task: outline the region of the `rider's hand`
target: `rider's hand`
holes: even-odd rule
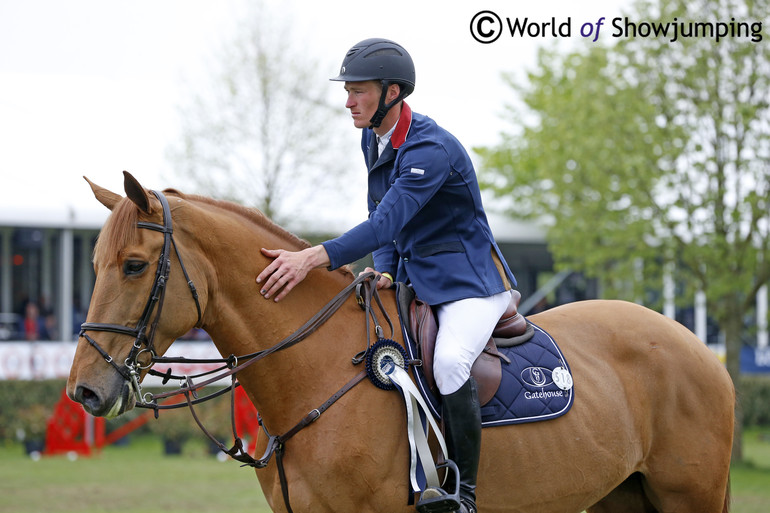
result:
[[[261,284],[260,293],[267,299],[275,295],[276,302],[282,299],[299,283],[305,278],[310,270],[319,267],[329,265],[329,259],[324,247],[321,245],[294,252],[281,249],[274,250],[262,248],[261,252],[266,256],[275,259],[257,276],[256,283]]]
[[[370,267],[366,267],[363,271],[359,273],[359,276],[366,273],[372,272],[376,274],[379,278],[376,285],[377,289],[389,288],[393,286],[393,279],[389,273],[381,273]]]

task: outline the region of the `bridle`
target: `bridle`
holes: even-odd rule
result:
[[[153,285],[141,316],[134,328],[118,324],[106,323],[86,322],[81,325],[80,336],[96,349],[104,359],[108,363],[131,385],[138,407],[147,403],[143,395],[139,379],[142,371],[150,368],[158,359],[155,352],[154,339],[161,314],[171,267],[170,252],[173,247],[196,306],[198,319],[195,326],[201,325],[202,313],[197,291],[186,269],[173,237],[172,219],[168,201],[163,193],[153,190],[152,192],[161,203],[163,215],[163,225],[139,221],[136,227],[161,232],[164,238]],[[87,333],[87,331],[110,332],[134,337],[134,341],[129,353],[122,366]],[[142,365],[139,358],[146,353],[150,356],[150,363]],[[149,321],[155,308],[155,318]]]
[[[198,417],[193,406],[202,402],[235,390],[238,385],[236,374],[248,366],[274,353],[292,346],[305,339],[324,323],[355,293],[360,307],[364,312],[367,337],[365,349],[354,356],[351,363],[357,365],[363,362],[371,346],[369,325],[371,321],[379,340],[383,338],[383,330],[378,321],[372,306],[374,300],[388,324],[393,336],[394,327],[377,293],[376,283],[378,276],[371,272],[360,275],[333,298],[309,320],[290,335],[268,349],[237,357],[233,355],[224,359],[189,359],[182,357],[160,357],[155,354],[154,338],[160,318],[171,266],[170,255],[173,248],[195,303],[198,317],[195,327],[201,325],[202,313],[197,291],[189,276],[173,237],[171,211],[164,193],[152,191],[161,203],[163,212],[163,225],[139,221],[137,227],[163,233],[164,239],[154,282],[147,302],[137,324],[134,328],[118,324],[89,322],[82,323],[80,334],[131,386],[136,399],[136,406],[153,409],[157,418],[158,410],[189,407],[193,417],[205,435],[229,456],[247,466],[264,468],[275,453],[283,497],[288,513],[292,512],[289,500],[288,484],[283,464],[283,456],[286,442],[300,431],[314,422],[332,405],[367,376],[366,370],[360,372],[346,383],[323,403],[310,411],[293,427],[281,435],[271,435],[260,418],[260,425],[268,438],[267,447],[263,456],[257,460],[245,451],[243,441],[236,432],[234,398],[235,394],[231,392],[231,415],[234,445],[229,449],[208,431]],[[134,343],[122,367],[86,331],[110,332],[134,337]],[[171,363],[223,363],[223,367],[194,376],[173,376],[170,367],[166,373],[155,372],[151,367],[158,362]],[[163,378],[164,385],[171,378],[183,380],[181,389],[159,394],[143,394],[139,377],[143,370]],[[227,377],[231,377],[231,385],[200,399],[197,391]],[[187,402],[166,405],[158,405],[158,400],[183,394]],[[217,375],[199,383],[193,383],[193,378],[215,373]],[[144,365],[138,360],[146,352],[151,360]],[[149,322],[154,308],[155,318]]]

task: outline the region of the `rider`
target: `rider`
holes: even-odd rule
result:
[[[439,325],[434,358],[434,374],[441,396],[449,457],[459,466],[460,498],[436,488],[423,493],[416,509],[424,513],[451,511],[476,513],[475,492],[481,440],[480,407],[474,380],[470,376],[471,366],[482,350],[511,299],[510,289],[517,284],[492,235],[483,208],[477,178],[469,156],[457,139],[427,116],[412,112],[403,99],[415,89],[415,67],[405,48],[387,39],[366,39],[352,47],[343,60],[339,75],[331,80],[343,82],[354,126],[362,129],[361,145],[368,170],[368,219],[337,238],[301,251],[262,249],[263,254],[274,259],[257,277],[263,297],[281,299],[314,268],[328,266],[331,270],[372,253],[376,272],[385,278],[378,281],[378,289],[395,281],[410,282],[419,298],[434,307]]]

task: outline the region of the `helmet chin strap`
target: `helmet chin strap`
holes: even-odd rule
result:
[[[385,101],[387,91],[391,82],[382,79],[382,90],[377,111],[375,113],[370,120],[370,124],[369,128],[372,129],[380,126],[385,117],[391,108],[399,102],[403,100],[408,94],[403,86],[400,86],[400,94],[391,102],[386,104]]]

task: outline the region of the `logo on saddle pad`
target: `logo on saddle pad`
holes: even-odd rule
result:
[[[551,376],[552,372],[550,369],[539,367],[527,367],[521,371],[520,375],[523,382],[533,387],[538,388],[546,386],[553,383]]]

